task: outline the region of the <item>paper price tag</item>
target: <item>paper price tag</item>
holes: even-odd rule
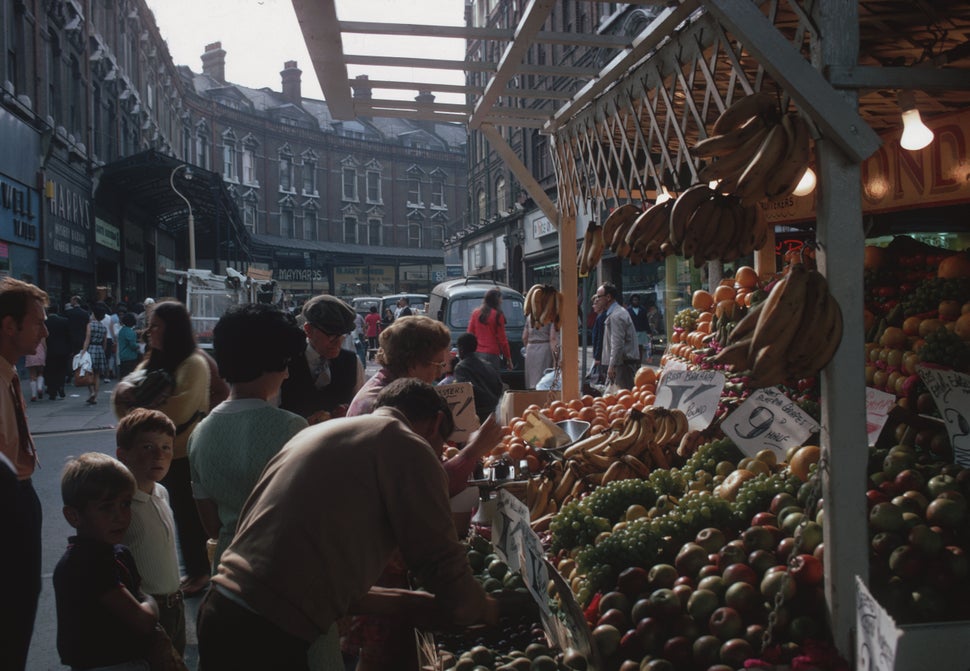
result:
[[[959,373],[951,370],[919,364],[917,371],[933,397],[948,430],[951,445],[953,449],[955,463],[965,468],[970,468],[970,375]]]
[[[479,428],[480,424],[475,409],[473,385],[467,382],[435,386],[436,391],[447,400],[455,421],[455,429],[448,439],[457,443],[463,443],[468,441],[470,434]]]
[[[780,461],[784,459],[789,448],[803,444],[810,435],[819,429],[819,425],[794,402],[776,388],[766,388],[757,390],[720,424],[721,429],[741,450],[746,456],[754,456],[763,449],[772,449],[776,454]]]
[[[657,391],[655,405],[671,409],[678,409],[685,413],[691,429],[702,430],[707,428],[714,419],[725,382],[725,376],[721,372],[709,370],[668,370],[663,371]]]
[[[856,597],[857,616],[856,657],[857,661],[856,668],[871,671],[893,671],[895,667],[895,660],[899,639],[902,633],[889,615],[873,597],[862,580],[856,575],[857,592]]]
[[[518,572],[522,575],[526,587],[536,601],[544,618],[552,618],[548,602],[547,590],[549,575],[545,565],[544,553],[540,540],[531,527],[528,509],[523,502],[503,489],[498,491],[496,511],[492,521],[493,541],[497,554],[508,564],[510,570]]]
[[[873,388],[866,387],[866,406],[867,414],[866,419],[868,439],[868,444],[871,446],[875,444],[888,419],[889,412],[896,406],[896,396]]]
[[[684,371],[690,369],[687,363],[679,359],[670,358],[663,367],[662,371],[665,373],[668,371]]]

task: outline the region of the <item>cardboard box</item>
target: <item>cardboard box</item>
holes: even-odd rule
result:
[[[557,391],[505,391],[499,403],[499,419],[503,425],[507,425],[514,419],[521,416],[529,405],[536,404],[542,407],[546,407],[555,400],[561,399],[561,392]]]

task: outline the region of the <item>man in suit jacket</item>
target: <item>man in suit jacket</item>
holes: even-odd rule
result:
[[[71,307],[65,312],[65,316],[69,324],[71,355],[78,353],[83,347],[86,336],[87,328],[90,318],[90,313],[81,306],[80,300],[79,296],[72,296],[70,303]]]
[[[72,346],[68,319],[58,313],[58,306],[55,302],[49,306],[46,324],[49,333],[46,343],[47,351],[45,369],[45,377],[47,381],[47,389],[50,400],[61,399],[65,398],[65,382],[70,366],[71,350]]]

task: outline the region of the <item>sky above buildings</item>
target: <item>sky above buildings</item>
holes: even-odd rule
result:
[[[201,72],[201,56],[207,43],[220,42],[226,53],[226,77],[228,81],[253,88],[281,89],[280,72],[285,61],[296,60],[302,72],[302,92],[305,98],[323,98],[292,4],[290,0],[147,0],[175,63],[189,66],[194,72]],[[335,0],[339,20],[444,25],[463,25],[464,0]],[[344,51],[348,54],[406,56],[462,60],[464,52],[463,40],[374,36],[344,35]],[[347,66],[350,79],[359,74],[368,74],[371,78],[463,84],[464,74],[459,71],[431,71],[408,68],[380,68],[372,66]],[[410,99],[416,94],[406,91],[380,91],[381,98]],[[448,102],[464,102],[445,95],[439,95],[438,100]]]

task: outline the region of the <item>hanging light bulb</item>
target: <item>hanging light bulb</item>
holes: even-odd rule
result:
[[[656,200],[656,204],[660,204],[667,201],[672,199],[673,197],[669,192],[666,187],[662,185],[661,188],[661,193],[657,196]]]
[[[792,193],[796,196],[804,196],[813,192],[817,183],[816,174],[809,166],[796,187]]]
[[[922,149],[932,142],[934,134],[922,121],[920,113],[915,104],[915,97],[912,91],[907,90],[898,92],[897,99],[901,112],[903,124],[903,132],[899,143],[905,150],[916,151]]]

